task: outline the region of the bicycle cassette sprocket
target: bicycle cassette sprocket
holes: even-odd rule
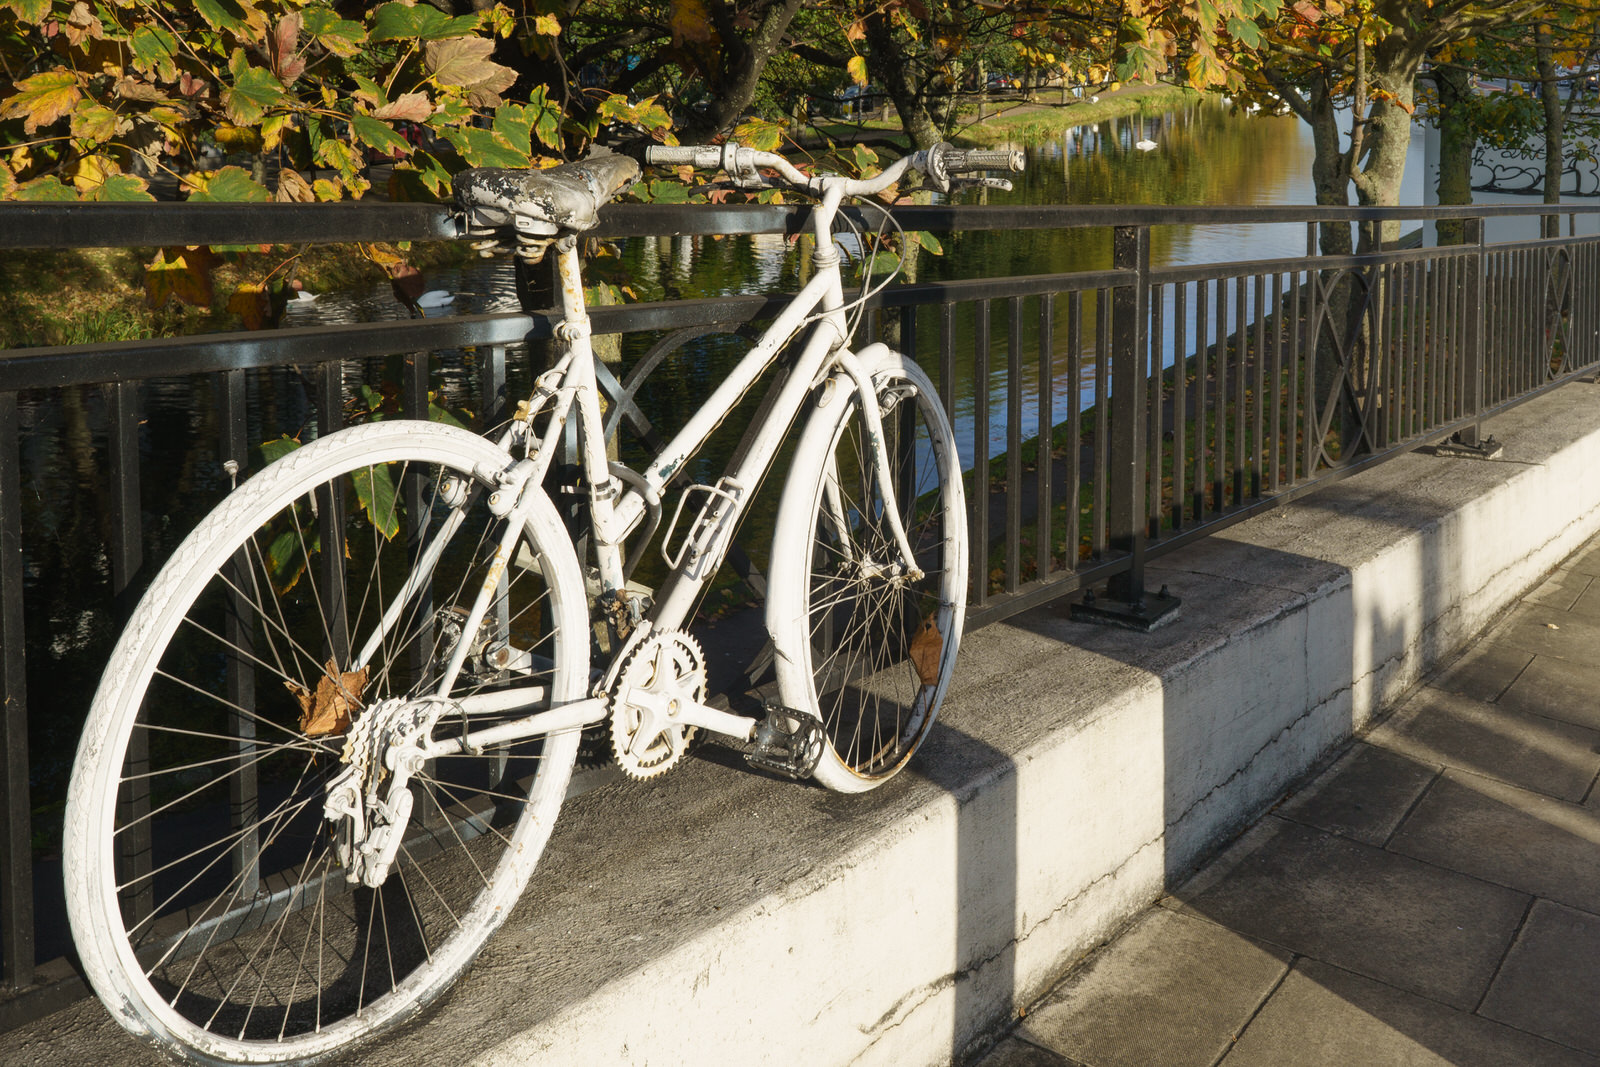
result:
[[[704,701],[707,687],[704,654],[697,642],[685,632],[673,631],[649,636],[630,654],[617,678],[609,723],[614,759],[627,776],[640,780],[660,775],[678,764],[695,733],[695,727],[672,721],[663,714],[674,700]]]

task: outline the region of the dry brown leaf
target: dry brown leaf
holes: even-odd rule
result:
[[[367,666],[356,672],[339,672],[334,660],[330,659],[325,667],[314,694],[296,682],[285,681],[285,685],[296,697],[302,708],[300,727],[302,732],[313,737],[339,733],[349,729],[353,712],[361,707],[361,694],[367,680],[368,672]]]
[[[943,637],[938,629],[934,616],[929,616],[924,621],[921,627],[910,643],[909,654],[919,678],[924,685],[933,685],[937,683],[943,646]]]

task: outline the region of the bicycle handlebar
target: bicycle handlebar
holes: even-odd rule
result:
[[[1015,150],[962,150],[941,142],[933,147],[902,158],[872,178],[852,179],[841,176],[814,178],[802,174],[784,157],[775,153],[758,151],[730,143],[720,146],[649,146],[644,153],[645,162],[652,165],[692,167],[707,170],[720,169],[741,185],[768,185],[757,171],[758,167],[775,170],[791,185],[816,191],[824,180],[845,184],[846,195],[870,195],[891,185],[909,166],[927,175],[939,189],[948,190],[950,175],[995,170],[1021,172],[1026,161],[1022,152]]]

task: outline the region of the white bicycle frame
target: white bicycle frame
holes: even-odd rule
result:
[[[838,370],[859,395],[874,395],[861,358],[850,350],[839,250],[833,245],[832,224],[845,197],[874,194],[897,180],[915,157],[905,157],[872,179],[806,178],[777,156],[740,149],[741,159],[727,161],[727,172],[751,174],[755,165],[776,167],[791,184],[821,195],[811,219],[815,237],[814,274],[716,390],[642,472],[619,479],[609,462],[576,239],[569,235],[556,242],[561,319],[555,332],[566,351],[541,379],[525,414],[500,442],[509,449],[520,440],[531,445],[528,456],[492,476],[501,487],[490,496],[490,510],[507,518],[506,528],[462,631],[474,633],[492,606],[504,569],[512,564],[518,536],[575,407],[579,463],[583,472],[603,604],[611,602],[625,585],[623,546],[661,497],[676,472],[695,454],[794,338],[811,323],[816,326],[778,392],[771,413],[744,454],[711,491],[648,616],[633,629],[591,697],[469,733],[431,741],[424,749],[428,758],[480,750],[491,745],[582,728],[603,720],[610,710],[609,685],[629,649],[653,633],[679,628],[722,561],[753,487],[760,483],[814,387]],[[878,404],[861,403],[873,470],[901,560],[878,563],[917,576],[914,556],[900,518]],[[674,708],[674,720],[748,741],[758,721],[701,704]],[[542,686],[528,685],[455,700],[466,716],[526,708],[547,699]],[[426,556],[351,669],[357,669],[374,653],[393,618],[426,581],[431,562]],[[441,698],[451,690],[467,656],[467,641],[459,642],[436,690]],[[540,440],[532,441],[532,418],[544,410],[550,416]],[[455,531],[446,525],[440,544]],[[836,490],[829,497],[839,512]]]

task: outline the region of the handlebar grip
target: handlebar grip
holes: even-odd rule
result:
[[[944,162],[946,170],[951,174],[977,171],[1001,171],[1020,172],[1024,170],[1025,156],[1021,150],[952,150],[945,154]]]
[[[653,145],[645,148],[644,159],[647,164],[661,166],[678,166],[687,165],[700,169],[715,169],[721,165],[723,157],[723,150],[717,146],[694,145],[690,146],[669,146]]]

